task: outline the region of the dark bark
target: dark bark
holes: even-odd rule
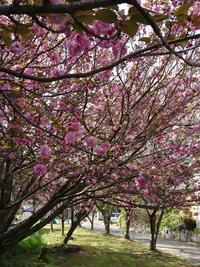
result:
[[[72,205],[71,210],[71,224],[73,224],[74,220],[74,209]]]
[[[77,2],[69,4],[55,5],[1,5],[0,10],[0,15],[6,15],[23,14],[27,14],[33,16],[33,15],[37,15],[43,13],[43,14],[47,13],[49,14],[64,13],[68,13],[72,14],[76,12],[78,10],[84,10],[112,5],[124,3],[126,3],[129,1],[121,0],[100,0],[96,1],[92,0],[88,0],[83,3],[77,1]]]
[[[94,230],[94,220],[91,220],[91,230]]]
[[[64,241],[65,246],[66,245],[72,236],[75,230],[79,225],[80,223],[89,213],[88,211],[83,211],[85,212],[80,212],[76,215],[76,219],[71,222],[71,226],[65,237],[63,243]]]
[[[131,220],[133,213],[133,209],[127,208],[125,208],[125,231],[124,235],[125,239],[130,239],[130,228]]]
[[[94,222],[95,214],[96,213],[92,212],[91,225],[91,230],[94,230]]]
[[[101,211],[103,218],[103,220],[105,228],[106,234],[110,234],[110,229],[111,217],[113,210],[113,206],[109,204],[102,202],[96,202],[96,207]]]
[[[78,227],[79,223],[79,221],[74,221],[71,225],[71,226],[64,239],[64,241],[63,241],[65,245],[66,245],[72,236],[72,235],[77,227]]]
[[[65,218],[64,213],[63,211],[61,218],[61,226],[62,236],[66,235],[64,233],[65,228],[64,230],[65,224]]]
[[[53,223],[52,219],[50,223],[51,228],[51,232],[54,232]]]
[[[155,249],[156,251],[156,238],[155,234],[156,228],[156,219],[155,214],[151,214],[153,215],[150,215],[149,220],[150,218],[150,225],[151,235],[150,246],[150,250],[154,251]]]
[[[71,206],[74,201],[74,197],[72,196],[71,196],[58,208],[50,215],[46,218],[42,220],[39,220],[42,218],[54,207],[59,203],[59,197],[57,200],[53,197],[44,207],[39,210],[24,222],[21,223],[16,226],[12,229],[8,230],[7,232],[3,233],[0,234],[0,253],[2,253],[6,251],[11,247],[26,237],[37,231],[43,227],[47,224],[51,222],[51,220],[57,216],[65,209],[70,206]],[[75,192],[79,188],[76,188]],[[56,196],[58,194],[55,194],[55,198]],[[72,192],[70,189],[70,193]]]
[[[149,214],[150,226],[151,236],[150,245],[150,249],[151,251],[155,251],[156,249],[157,239],[159,231],[162,218],[163,214],[164,214],[164,210],[161,210],[161,212],[158,219],[156,217],[158,210],[154,210],[152,214],[147,213]]]
[[[95,213],[93,210],[91,213],[91,218],[89,214],[87,217],[89,220],[91,224],[91,228],[89,229],[94,230],[94,223]]]
[[[109,213],[110,212],[103,212],[105,213],[101,213],[103,214],[103,218],[106,232],[106,234],[110,234],[110,227],[111,217]]]
[[[7,159],[5,165],[5,169],[4,178],[1,184],[0,191],[0,218],[1,216],[0,225],[0,233],[2,233],[6,231],[10,225],[11,223],[8,225],[8,220],[12,211],[11,209],[5,210],[4,207],[8,204],[6,203],[10,203],[11,199],[12,190],[13,184],[13,180],[12,176],[10,172],[10,167],[11,163],[9,159]]]
[[[125,231],[124,238],[129,240],[130,238],[130,219],[128,219],[126,220]]]

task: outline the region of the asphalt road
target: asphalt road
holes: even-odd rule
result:
[[[200,266],[200,247],[197,246],[193,244],[187,243],[182,241],[178,241],[160,238],[158,238],[157,245],[157,249],[165,252],[170,253],[181,258],[185,259],[189,261],[193,264],[198,265]],[[149,241],[150,237],[148,234],[136,233],[132,230],[130,232],[130,236],[132,240],[135,240],[144,244],[149,245]],[[120,229],[116,226],[111,225],[111,234],[118,236],[123,236],[123,230]],[[95,222],[94,225],[94,230],[98,231],[105,232],[104,226],[102,222]],[[88,221],[82,223],[82,226],[90,229],[90,224]]]

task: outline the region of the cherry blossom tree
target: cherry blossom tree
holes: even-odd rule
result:
[[[26,1],[14,1],[5,5],[1,0],[0,13],[1,44],[0,69],[1,74],[0,87],[0,130],[1,150],[0,214],[2,219],[0,223],[0,249],[2,254],[12,245],[38,230],[67,208],[90,199],[101,199],[101,195],[115,185],[116,193],[122,184],[126,187],[129,180],[134,181],[140,170],[144,171],[145,163],[138,168],[134,168],[135,161],[144,156],[153,141],[161,135],[165,135],[175,127],[180,128],[184,125],[184,118],[192,114],[193,105],[198,103],[199,90],[197,80],[197,71],[194,67],[198,58],[198,24],[194,19],[189,22],[195,15],[199,3],[175,7],[175,2],[172,10],[164,9],[159,22],[155,22],[156,17],[149,16],[148,5],[144,8],[136,1],[131,2],[128,17],[115,8],[104,8],[111,4],[115,5],[123,2],[116,1],[84,2],[64,3],[60,6],[58,2],[45,4],[33,1],[27,5]],[[34,215],[11,229],[11,225],[17,211],[25,203],[36,198],[38,203]],[[195,121],[191,118],[191,125],[198,127],[198,117]],[[67,15],[60,15],[61,10],[66,11]],[[172,27],[166,22],[175,21]],[[163,6],[159,2],[158,9]],[[176,16],[172,15],[175,8]],[[156,23],[161,23],[159,29]],[[147,30],[148,24],[152,28]],[[184,17],[182,22],[179,17]]]
[[[141,2],[134,0],[108,0],[95,1],[91,0],[83,1],[46,1],[39,0],[27,1],[15,0],[6,2],[2,0],[0,8],[1,21],[2,49],[7,51],[11,55],[2,58],[0,70],[7,77],[21,78],[41,82],[48,82],[57,81],[67,78],[79,78],[90,77],[95,74],[107,70],[111,70],[116,66],[126,61],[130,61],[140,57],[148,57],[156,54],[161,56],[167,54],[175,55],[190,66],[198,66],[198,54],[193,51],[198,51],[199,27],[199,1],[164,1],[156,1],[150,0]],[[99,61],[95,55],[98,46],[113,50],[113,55],[110,59]],[[79,70],[79,57],[85,58],[85,66],[84,70]],[[87,56],[84,54],[89,51],[93,55],[92,64],[87,64]],[[127,4],[128,12],[124,12],[119,6],[119,4]],[[130,43],[129,49],[126,49],[127,43]]]
[[[114,185],[125,183],[126,186],[128,180],[138,176],[138,169],[131,165],[147,151],[153,139],[166,134],[175,126],[179,128],[184,124],[180,119],[190,113],[189,103],[198,102],[198,95],[194,73],[184,66],[177,67],[177,59],[167,57],[162,59],[154,58],[154,66],[152,59],[147,60],[139,59],[134,65],[121,67],[116,72],[108,73],[83,81],[74,80],[67,83],[61,81],[53,85],[49,85],[46,91],[42,85],[30,83],[25,80],[19,84],[4,81],[1,92],[1,150],[2,154],[1,165],[2,172],[1,181],[1,251],[5,250],[15,243],[41,228],[63,210],[86,199],[101,198],[101,193],[112,187],[112,194]],[[41,199],[41,203],[31,217],[12,229],[9,228],[18,209],[26,201],[32,199],[33,194],[36,198]],[[53,207],[58,207],[53,213],[47,216],[44,220],[40,221]],[[199,125],[198,118],[193,122],[195,128]],[[185,93],[185,86],[190,89]],[[26,89],[33,85],[33,89]],[[179,83],[182,78],[184,82]]]
[[[129,184],[127,193],[130,189],[131,195],[128,194],[122,195],[122,199],[128,202],[129,210],[131,210],[131,201],[135,204],[139,201],[147,205],[151,203],[155,207],[152,209],[145,208],[149,218],[151,234],[150,250],[156,250],[156,243],[162,217],[166,208],[187,208],[199,201],[200,184],[198,175],[199,171],[199,161],[198,157],[199,145],[199,139],[197,136],[198,128],[193,126],[186,129],[175,129],[167,134],[159,136],[149,147],[147,154],[142,156],[142,159],[137,159],[138,169],[142,166],[143,173],[141,172],[139,176],[135,179],[134,183]],[[193,117],[196,117],[193,112]],[[197,113],[199,108],[197,108]]]

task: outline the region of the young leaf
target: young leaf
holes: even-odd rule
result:
[[[141,13],[134,13],[131,15],[131,19],[130,20],[141,23],[147,25],[149,25],[149,23]]]
[[[150,43],[150,38],[148,37],[143,37],[138,40],[146,43]]]
[[[95,13],[91,10],[79,10],[77,11],[76,11],[74,15],[77,16],[91,16]]]
[[[184,14],[188,14],[187,13],[192,4],[190,3],[186,3],[177,8],[175,12],[175,16],[177,17]]]
[[[128,15],[130,16],[134,13],[141,13],[134,7],[130,7],[128,11]]]
[[[95,16],[95,18],[102,21],[106,23],[116,23],[117,21],[117,16],[115,12],[113,10],[109,9],[102,9],[98,11],[97,12]]]
[[[92,16],[80,15],[82,16],[77,16],[77,19],[81,22],[85,22],[83,23],[89,24],[94,23],[92,22],[96,19],[94,18],[96,17]]]
[[[138,28],[138,24],[132,20],[130,20],[126,21],[122,26],[121,24],[120,28],[123,32],[127,34],[131,37],[135,36],[136,32],[137,34]]]
[[[2,36],[1,37],[5,44],[9,46],[10,45],[12,44],[12,40],[11,33],[6,31],[4,31]]]
[[[22,25],[17,25],[14,29],[14,30],[16,33],[21,35],[30,33],[30,29],[26,26]]]

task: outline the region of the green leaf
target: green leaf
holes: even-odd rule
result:
[[[141,13],[134,7],[130,7],[128,11],[128,15],[130,16],[134,13]]]
[[[15,33],[22,35],[25,34],[29,34],[30,32],[30,31],[29,27],[22,25],[17,25],[14,29]]]
[[[96,19],[95,18],[94,16],[77,16],[77,19],[81,22],[85,22],[83,23],[89,24],[94,23],[92,22]]]
[[[94,15],[94,12],[91,10],[78,10],[80,11],[76,11],[74,15],[77,16],[90,16]]]
[[[131,18],[129,19],[136,21],[134,22],[138,22],[144,24],[149,25],[149,23],[141,13],[141,12],[136,9],[135,7],[130,7],[132,8],[129,8],[128,14]]]
[[[175,40],[176,39],[176,35],[175,34],[171,34],[168,36],[168,40]]]
[[[148,37],[143,37],[138,40],[146,43],[150,43],[150,38]]]
[[[12,40],[11,33],[6,31],[4,31],[2,36],[1,37],[5,44],[9,46],[10,45],[12,44]]]
[[[188,19],[188,15],[184,14],[182,14],[178,16],[177,19],[178,23],[182,23],[181,24],[187,20]]]
[[[121,24],[120,28],[123,32],[127,34],[131,37],[135,36],[136,32],[137,34],[138,28],[138,24],[136,23],[132,20],[130,20],[126,21],[122,26]]]
[[[117,21],[117,16],[115,12],[113,10],[109,9],[102,9],[98,11],[97,12],[95,16],[95,18],[102,21],[106,23],[116,23]]]
[[[141,13],[134,13],[131,15],[131,19],[130,20],[141,23],[147,25],[149,25],[149,23],[144,17]]]
[[[194,16],[190,16],[192,23],[196,26],[200,26],[200,16],[198,15],[192,15]]]
[[[190,3],[186,3],[182,5],[175,10],[175,16],[177,17],[183,14],[187,14],[189,9],[190,8],[192,4]]]
[[[107,6],[107,8],[118,11],[119,10],[118,5],[109,5],[111,6]]]
[[[71,25],[75,31],[80,32],[82,32],[83,31],[81,27],[76,23],[72,23]]]

